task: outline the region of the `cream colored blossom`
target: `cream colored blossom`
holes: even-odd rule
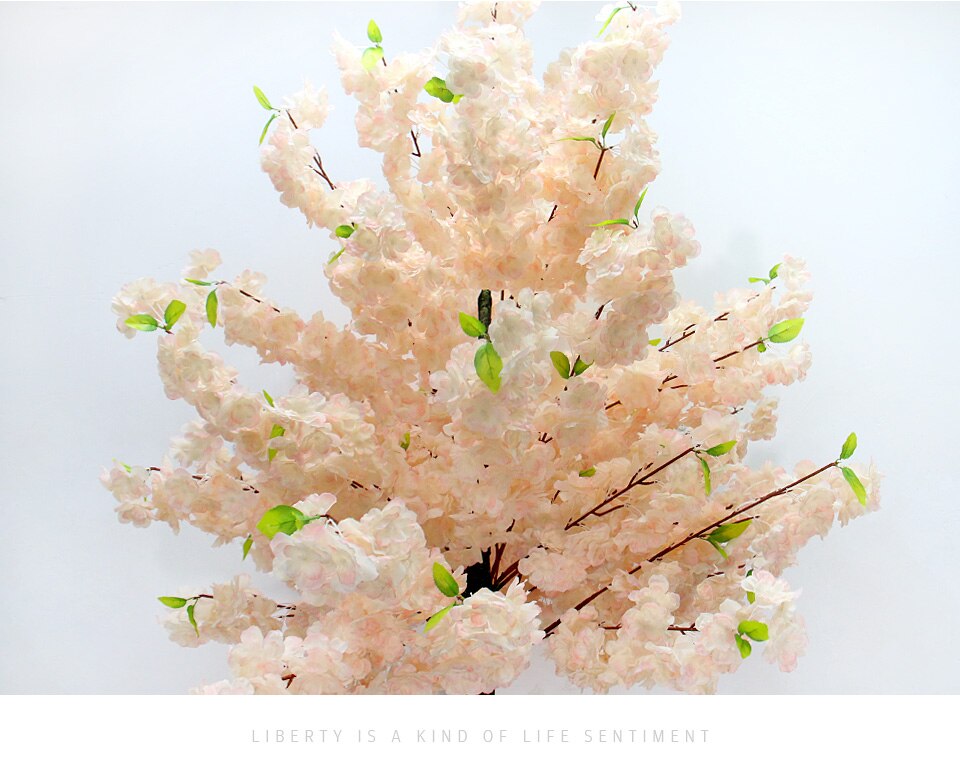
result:
[[[880,476],[875,467],[851,463],[867,494],[863,505],[836,467],[834,445],[792,468],[755,462],[750,447],[776,433],[777,403],[770,388],[803,381],[813,359],[804,334],[788,344],[765,341],[775,323],[802,318],[812,301],[805,262],[785,254],[771,283],[747,282],[748,272],[723,273],[712,305],[681,299],[674,276],[702,252],[691,220],[660,205],[658,137],[646,120],[657,98],[656,70],[668,46],[667,28],[680,16],[673,3],[606,5],[593,29],[539,74],[523,27],[536,2],[464,4],[455,27],[424,51],[409,52],[384,28],[384,66],[363,67],[363,34],[335,35],[333,47],[344,90],[355,99],[357,143],[381,156],[384,182],[353,178],[337,158],[337,134],[321,127],[330,113],[326,89],[310,85],[283,100],[258,158],[284,205],[299,210],[314,231],[326,281],[348,316],[302,315],[275,299],[265,276],[209,249],[193,251],[177,283],[140,279],[124,286],[111,305],[121,333],[133,338],[138,315],[156,320],[157,368],[166,395],[191,407],[197,416],[149,466],[116,464],[100,476],[124,523],[189,525],[236,551],[235,560],[288,585],[287,596],[268,597],[240,575],[228,583],[163,592],[190,603],[163,611],[170,637],[182,645],[227,642],[232,680],[210,684],[202,693],[478,693],[509,685],[526,668],[532,648],[546,637],[546,654],[575,686],[599,692],[636,685],[708,693],[744,662],[735,639],[744,620],[767,624],[770,638],[752,647],[785,671],[794,669],[806,643],[796,599],[782,576],[807,541],[878,507]],[[209,347],[219,342],[287,372],[292,384],[261,391]],[[269,537],[259,522],[274,507],[294,507],[303,517]],[[459,314],[477,318],[480,290],[491,292],[490,326],[463,332]],[[477,352],[488,342],[502,366],[494,381],[477,373]],[[423,92],[432,77],[443,78],[455,101]],[[458,591],[439,591],[433,566],[450,571]],[[710,544],[712,533],[749,519],[741,534]],[[168,328],[163,317],[172,300],[183,302],[183,314]],[[708,449],[733,441],[731,450],[711,456]]]

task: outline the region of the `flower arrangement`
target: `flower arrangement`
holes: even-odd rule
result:
[[[535,2],[479,3],[462,6],[456,27],[421,54],[398,53],[372,20],[362,47],[338,37],[334,47],[344,87],[359,103],[356,124],[360,145],[382,153],[385,185],[331,177],[311,137],[328,116],[326,92],[309,86],[277,107],[258,87],[254,95],[269,115],[260,137],[262,165],[282,198],[334,242],[325,273],[353,318],[341,328],[318,312],[307,319],[268,299],[264,275],[246,271],[229,280],[212,275],[222,262],[214,250],[193,252],[180,284],[138,279],[113,300],[122,334],[155,333],[160,375],[168,398],[185,400],[198,412],[156,467],[118,463],[102,475],[123,522],[189,524],[237,547],[237,560],[290,585],[290,599],[278,602],[252,586],[250,576],[161,597],[172,639],[189,647],[213,640],[228,643],[232,679],[197,690],[220,693],[491,693],[518,678],[538,644],[575,685],[598,691],[634,684],[708,693],[756,649],[783,670],[793,670],[806,640],[784,572],[806,541],[877,506],[879,477],[873,467],[850,466],[856,435],[793,468],[746,465],[749,445],[775,436],[778,404],[767,388],[802,380],[811,361],[801,331],[810,296],[804,263],[790,256],[704,307],[678,298],[672,273],[700,253],[690,221],[653,204],[659,164],[654,135],[644,121],[656,98],[652,73],[667,48],[666,28],[679,17],[675,7],[607,6],[599,16],[600,34],[561,55],[538,79],[522,26]],[[296,385],[289,391],[245,389],[221,357],[203,347],[203,334],[213,332],[295,372]]]

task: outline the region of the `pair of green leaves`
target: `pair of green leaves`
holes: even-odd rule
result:
[[[443,608],[429,617],[426,623],[425,632],[432,630],[449,612],[455,606],[461,604],[459,586],[450,572],[439,563],[435,562],[432,569],[433,579],[437,588],[441,593],[449,598],[457,599],[453,603]]]
[[[461,311],[458,317],[461,328],[466,335],[475,338],[489,340],[488,331],[492,318],[492,295],[490,289],[484,289],[479,292],[477,300],[477,318]]]
[[[605,121],[601,128],[600,135],[600,139],[588,136],[573,136],[560,139],[562,141],[589,142],[593,144],[602,151],[609,150],[605,143],[605,139],[616,115],[614,111]]]
[[[725,550],[724,545],[738,537],[751,525],[752,519],[741,521],[722,525],[716,528],[708,535],[704,539],[708,541],[721,555],[725,559],[729,557]]]
[[[168,305],[165,310],[162,324],[154,317],[148,314],[143,314],[133,315],[124,320],[126,325],[137,330],[147,332],[155,331],[159,328],[169,333],[174,326],[186,310],[186,306],[181,300],[172,300]]]
[[[574,376],[578,376],[588,369],[592,364],[585,363],[578,355],[572,367],[568,358],[565,354],[558,351],[550,351],[550,357],[554,367],[562,379],[568,379]]]
[[[445,103],[457,103],[462,99],[463,95],[454,93],[448,88],[444,79],[437,77],[432,77],[424,86],[425,92]]]
[[[842,466],[841,472],[849,486],[850,486],[861,505],[866,507],[867,499],[867,494],[863,485],[854,471],[850,467]],[[857,438],[855,433],[851,433],[845,441],[842,447],[838,461],[847,459],[851,457],[855,451],[857,446]]]
[[[750,277],[748,280],[749,283],[757,283],[761,282],[767,285],[773,280],[777,278],[779,268],[782,263],[778,263],[769,270],[768,277]]]
[[[503,362],[489,338],[489,327],[492,317],[492,297],[489,289],[483,289],[478,296],[478,318],[462,312],[458,316],[461,328],[467,336],[486,341],[477,351],[474,358],[474,366],[479,378],[494,393],[498,392],[501,384],[500,374],[503,367]]]
[[[635,229],[639,228],[639,221],[638,214],[648,189],[645,188],[638,199],[633,210],[633,215],[632,219],[624,218],[620,218],[605,220],[599,223],[593,224],[590,227],[607,227],[617,225],[623,225]]]
[[[285,434],[285,428],[278,424],[274,424],[269,435],[269,439],[282,436]],[[278,451],[274,448],[268,448],[268,461],[272,463]]]
[[[375,21],[371,19],[368,23],[367,32],[368,40],[374,44],[364,50],[361,57],[361,65],[368,71],[372,71],[382,61],[385,66],[384,51],[381,44],[383,40],[382,33]]]
[[[188,599],[180,597],[161,596],[157,598],[161,603],[170,608],[175,609],[183,608],[185,605],[189,622],[193,626],[196,633],[199,637],[199,631],[198,624],[195,617],[195,609],[199,596]]]
[[[343,239],[348,239],[357,229],[356,224],[351,223],[349,224],[342,224],[337,226],[334,232],[337,237]],[[346,249],[342,246],[338,251],[333,254],[328,261],[328,265],[337,261]]]
[[[223,282],[216,284],[213,282],[189,278],[186,278],[185,281],[194,285],[205,287],[210,286],[215,286],[208,295],[205,304],[205,311],[207,319],[211,326],[215,328],[217,323],[218,309],[218,299],[216,290],[216,286]]]
[[[308,517],[295,507],[287,505],[278,505],[266,511],[255,527],[270,540],[280,532],[287,535],[292,535],[318,517]]]
[[[737,440],[725,442],[704,450],[695,450],[695,454],[700,463],[704,478],[706,495],[708,496],[712,493],[711,471],[708,463],[701,454],[705,454],[714,457],[724,455],[732,450],[735,447]]]
[[[752,591],[747,591],[747,598],[748,602],[752,604],[755,603],[756,597],[755,593]],[[744,577],[747,578],[753,575],[753,569],[749,569]]]
[[[758,621],[745,620],[739,623],[735,639],[737,645],[742,659],[746,659],[752,652],[752,647],[747,639],[759,642],[768,640],[769,634],[767,625]]]
[[[270,100],[258,86],[254,85],[253,90],[255,96],[259,104],[266,110],[270,111],[271,114],[263,128],[260,136],[258,145],[262,145],[271,124],[280,115],[280,110],[272,106]]]
[[[798,336],[804,323],[804,318],[795,318],[781,321],[771,326],[766,337],[761,338],[756,345],[759,352],[764,353],[767,349],[766,342],[779,343],[786,343],[791,341]]]

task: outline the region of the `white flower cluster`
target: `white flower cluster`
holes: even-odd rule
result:
[[[243,560],[291,587],[290,600],[278,602],[253,589],[248,578],[166,597],[168,626],[178,643],[227,642],[232,679],[200,690],[213,693],[487,693],[514,681],[541,640],[563,676],[595,691],[638,684],[706,693],[754,652],[791,671],[804,647],[803,625],[782,575],[805,541],[878,506],[877,470],[851,463],[856,438],[792,469],[746,463],[750,443],[775,436],[778,404],[768,388],[803,380],[811,357],[800,331],[810,299],[804,262],[787,254],[762,278],[743,273],[707,307],[679,298],[673,275],[701,253],[690,221],[655,204],[659,159],[646,118],[657,98],[653,70],[663,56],[676,7],[607,6],[600,14],[603,33],[564,53],[538,79],[522,26],[537,4],[480,2],[463,5],[456,27],[423,53],[399,53],[389,30],[368,32],[373,49],[337,37],[335,51],[345,90],[356,98],[358,142],[382,154],[386,187],[337,177],[334,138],[322,132],[329,108],[325,89],[309,85],[272,111],[260,161],[284,202],[330,236],[329,283],[352,317],[342,328],[318,312],[308,319],[268,299],[264,275],[245,270],[230,281],[214,278],[222,258],[211,250],[193,252],[181,284],[140,280],[125,286],[113,303],[121,333],[156,332],[160,375],[168,398],[184,400],[198,412],[155,466],[116,465],[102,475],[123,522],[195,526],[222,543],[243,543]],[[204,339],[221,329],[225,343],[253,349],[263,362],[289,366],[297,382],[287,393],[248,390]]]

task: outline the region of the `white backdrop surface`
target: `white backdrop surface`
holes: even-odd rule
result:
[[[318,308],[337,321],[347,317],[327,288],[322,269],[330,242],[282,204],[258,164],[256,141],[265,116],[250,92],[254,82],[276,99],[298,89],[304,77],[328,86],[336,112],[316,138],[332,177],[380,176],[378,156],[355,145],[352,103],[341,93],[329,46],[333,29],[359,42],[372,15],[384,31],[388,50],[425,48],[453,21],[456,6],[444,3],[214,4],[0,4],[0,323],[0,508],[0,693],[175,693],[226,676],[225,647],[180,648],[157,625],[157,594],[227,579],[240,570],[238,546],[211,549],[209,538],[187,528],[178,537],[162,526],[141,531],[118,523],[97,475],[112,459],[153,464],[191,414],[185,403],[167,401],[155,372],[155,342],[147,335],[128,341],[115,332],[109,299],[124,282],[146,275],[175,280],[190,249],[212,247],[223,253],[225,274],[249,267],[269,274],[269,296],[308,315]],[[753,459],[784,462],[831,457],[851,428],[885,474],[881,510],[809,544],[788,579],[804,590],[799,603],[811,636],[808,652],[791,675],[753,658],[719,685],[725,693],[958,693],[960,509],[957,504],[957,285],[960,280],[960,140],[960,4],[688,4],[659,73],[661,98],[650,122],[660,136],[663,171],[647,197],[691,217],[704,250],[678,278],[682,294],[702,300],[764,271],[786,251],[807,258],[816,296],[804,330],[815,357],[807,381],[781,391],[780,436],[754,450]],[[560,50],[596,33],[598,4],[546,3],[527,26],[540,72]],[[576,692],[539,659],[510,692]],[[277,389],[288,376],[228,347],[243,380]]]

